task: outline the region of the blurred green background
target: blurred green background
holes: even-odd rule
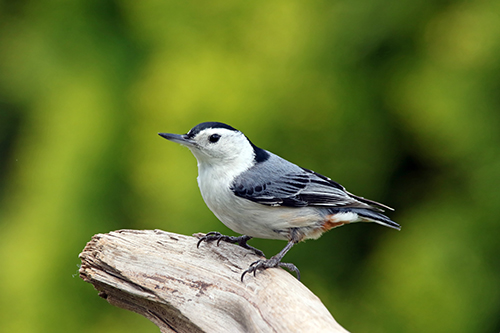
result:
[[[304,284],[317,294],[342,325],[352,332],[498,332],[500,328],[500,63],[500,2],[491,0],[463,1],[299,0],[236,1],[96,0],[52,1],[2,0],[0,6],[0,332],[158,332],[157,328],[139,315],[115,308],[97,296],[97,291],[78,277],[79,253],[94,234],[123,228],[160,229],[186,234],[216,230],[232,235],[204,205],[196,184],[196,161],[188,150],[158,137],[157,132],[184,133],[201,121],[223,121],[243,131],[258,145],[301,165],[331,177],[352,192],[397,208],[390,216],[403,226],[401,232],[371,224],[356,224],[331,231],[318,240],[299,244],[285,258],[300,267]],[[253,239],[251,243],[271,256],[280,250],[285,242]]]

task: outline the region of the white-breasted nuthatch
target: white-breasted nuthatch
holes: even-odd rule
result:
[[[280,262],[294,244],[306,239],[317,239],[324,232],[336,227],[355,222],[373,222],[399,230],[400,226],[382,213],[385,209],[394,210],[380,203],[348,193],[343,186],[320,174],[298,166],[270,152],[255,146],[243,133],[228,125],[217,122],[204,122],[192,128],[188,133],[183,135],[164,133],[157,133],[164,138],[188,147],[197,159],[199,172],[198,183],[204,201],[217,218],[233,231],[243,235],[238,237],[223,235],[217,232],[210,232],[200,239],[198,247],[201,241],[224,241],[238,244],[263,256],[263,252],[247,244],[252,237],[271,239],[288,240],[288,245],[271,259],[254,261],[241,277],[242,282],[245,274],[273,267],[284,267],[296,272],[300,280],[300,273],[294,264]]]

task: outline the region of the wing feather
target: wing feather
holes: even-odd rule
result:
[[[390,208],[376,202],[353,195],[346,191],[344,187],[329,178],[310,170],[299,167],[277,156],[272,154],[272,163],[263,163],[257,164],[239,176],[235,178],[231,188],[235,195],[262,204],[272,206],[302,207],[309,206],[340,207],[352,207],[383,211],[383,208]]]

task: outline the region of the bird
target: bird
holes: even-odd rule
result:
[[[207,206],[224,225],[242,236],[229,236],[216,232],[209,232],[198,240],[197,248],[203,242],[229,242],[253,251],[258,255],[265,258],[264,253],[246,243],[253,238],[286,240],[287,244],[279,253],[269,259],[260,259],[254,262],[241,275],[241,282],[246,274],[253,273],[254,278],[257,272],[270,268],[283,267],[295,273],[300,281],[300,272],[294,264],[282,262],[283,257],[296,244],[307,239],[317,239],[325,232],[331,229],[355,222],[372,222],[395,229],[400,230],[400,225],[382,213],[386,210],[393,211],[391,207],[350,193],[343,186],[329,178],[313,171],[299,166],[269,151],[258,147],[240,131],[229,125],[219,122],[204,122],[195,126],[185,134],[158,133],[161,137],[189,148],[197,160],[198,172],[197,182],[202,196]]]

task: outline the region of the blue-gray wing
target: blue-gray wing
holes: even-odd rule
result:
[[[308,206],[341,207],[354,207],[379,210],[383,208],[390,208],[376,202],[353,195],[346,191],[344,187],[328,178],[312,171],[301,168],[273,154],[267,163],[257,164],[242,174],[235,178],[231,188],[235,195],[261,204],[273,206],[303,207]]]

